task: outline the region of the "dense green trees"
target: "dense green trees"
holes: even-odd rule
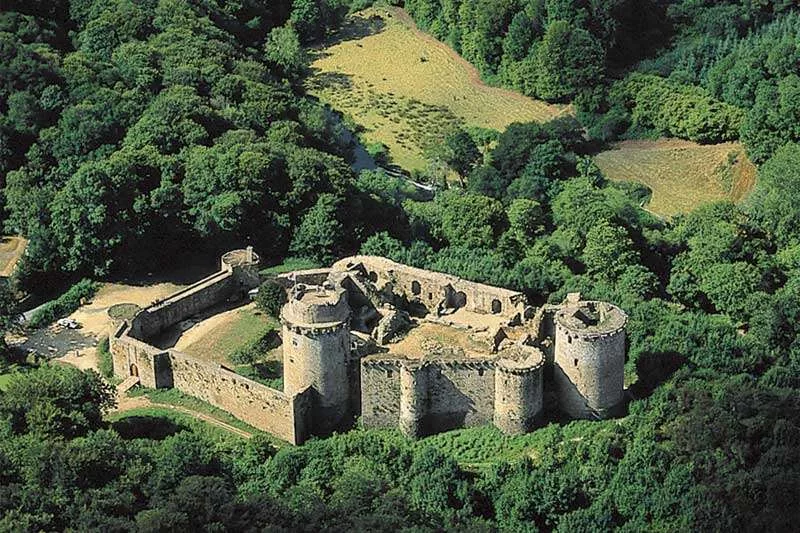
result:
[[[319,38],[338,20],[344,5],[325,1],[261,3],[248,1],[225,7],[206,2],[113,0],[109,2],[70,2],[68,19],[74,30],[71,40],[66,40],[53,20],[11,11],[0,14],[0,55],[3,59],[0,92],[0,147],[5,185],[6,227],[30,237],[32,253],[25,257],[20,278],[24,289],[42,281],[59,283],[58,269],[67,277],[82,274],[105,275],[124,265],[126,269],[157,263],[164,249],[177,247],[191,239],[214,252],[225,242],[250,242],[268,256],[283,257],[305,212],[317,203],[319,194],[330,193],[354,203],[353,210],[363,209],[358,191],[344,194],[352,186],[353,174],[342,157],[349,153],[338,121],[317,103],[305,97],[295,85],[306,68],[300,41]]]
[[[252,243],[266,259],[282,259],[289,252],[324,264],[354,249],[525,292],[533,303],[561,300],[568,291],[615,302],[628,311],[628,414],[623,420],[566,423],[555,419],[528,436],[510,439],[484,428],[481,435],[504,453],[482,453],[480,445],[440,446],[454,435],[412,443],[391,432],[356,431],[277,451],[260,435],[245,443],[212,442],[182,426],[149,419],[135,427],[160,426],[158,438],[131,435],[122,424],[106,425],[101,417],[113,403],[109,388],[95,375],[48,366],[13,377],[0,400],[0,529],[33,530],[492,530],[790,530],[797,521],[800,360],[800,255],[798,114],[797,17],[789,2],[725,2],[408,0],[406,6],[422,27],[455,46],[485,77],[555,101],[575,98],[593,138],[658,133],[711,142],[736,138],[740,127],[749,152],[761,165],[757,188],[745,205],[715,204],[665,222],[639,209],[639,190],[607,182],[590,159],[583,128],[573,120],[511,125],[504,133],[456,132],[443,154],[467,184],[429,195],[404,180],[371,170],[356,177],[348,166],[342,125],[299,88],[306,71],[302,45],[325,35],[348,5],[330,1],[212,3],[204,0],[76,1],[15,3],[0,15],[0,151],[6,226],[32,240],[17,279],[24,288],[46,286],[83,273],[101,275],[148,266],[191,246],[214,250],[233,242]],[[670,37],[672,43],[608,90],[602,86]],[[12,290],[2,285],[0,319],[8,327],[14,304]],[[280,302],[272,285],[262,293],[273,313]]]

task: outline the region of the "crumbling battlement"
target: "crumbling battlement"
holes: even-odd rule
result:
[[[544,390],[551,379],[560,410],[573,418],[598,418],[616,415],[623,400],[626,314],[617,307],[605,302],[585,302],[572,293],[563,304],[532,308],[521,293],[399,264],[381,257],[357,256],[340,260],[330,268],[295,272],[277,277],[289,296],[281,314],[285,391],[276,391],[236,374],[221,366],[201,361],[174,350],[160,350],[147,341],[166,328],[228,298],[239,298],[258,284],[258,257],[250,250],[239,250],[223,255],[220,271],[138,312],[131,321],[117,322],[110,337],[115,373],[121,377],[136,375],[148,387],[175,387],[219,407],[257,427],[297,444],[310,435],[323,435],[346,426],[357,416],[366,427],[397,427],[412,438],[456,428],[492,424],[511,435],[530,431],[543,416]]]

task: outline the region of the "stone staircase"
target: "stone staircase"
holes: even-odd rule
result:
[[[117,385],[116,389],[118,395],[124,394],[134,387],[140,383],[140,380],[138,376],[130,376],[121,383]]]

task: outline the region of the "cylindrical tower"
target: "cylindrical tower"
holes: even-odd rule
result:
[[[340,286],[312,286],[296,285],[288,302],[280,312],[283,329],[284,390],[290,397],[312,387],[312,423],[311,430],[315,433],[327,433],[337,428],[349,413],[349,394],[347,364],[350,349],[349,336],[349,309],[346,290]]]
[[[413,439],[424,435],[424,420],[426,413],[428,390],[428,382],[427,367],[418,362],[404,362],[400,368],[400,404],[399,425],[402,432],[408,437]]]
[[[221,259],[221,269],[232,271],[238,283],[238,288],[245,292],[259,286],[260,282],[259,270],[260,260],[259,256],[253,251],[252,246],[245,249],[240,249],[231,251],[224,254]]]
[[[507,434],[523,434],[532,430],[541,414],[543,405],[543,378],[544,356],[539,350],[533,347],[521,346],[523,352],[518,359],[512,359],[504,358],[497,361],[495,367],[495,382],[494,425]]]
[[[602,302],[578,302],[567,305],[555,314],[555,336],[554,376],[560,409],[570,416],[578,418],[601,418],[612,416],[623,399],[624,384],[625,328],[627,316],[623,311],[614,305]]]

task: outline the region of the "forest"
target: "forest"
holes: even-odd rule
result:
[[[157,436],[104,419],[114,402],[113,390],[96,374],[48,364],[14,376],[0,396],[0,531],[388,531],[793,530],[800,519],[800,124],[800,13],[792,0],[405,0],[404,7],[420,27],[458,51],[485,79],[545,100],[574,103],[576,117],[512,125],[503,132],[459,131],[443,142],[443,160],[462,179],[425,201],[405,181],[376,170],[355,173],[347,123],[304,92],[301,81],[308,75],[305,47],[334,32],[347,13],[374,3],[367,0],[98,0],[7,1],[0,12],[0,167],[3,229],[29,238],[29,247],[14,277],[0,287],[1,326],[11,327],[16,295],[30,292],[59,294],[80,280],[149,272],[190,251],[210,253],[251,244],[272,264],[296,257],[322,264],[349,253],[381,254],[397,261],[523,291],[533,303],[560,302],[569,291],[616,303],[628,312],[627,416],[593,423],[552,419],[529,436],[530,454],[475,465],[438,440],[409,441],[394,432],[359,430],[277,450],[267,438],[222,443],[181,428]],[[715,203],[665,221],[639,208],[643,187],[607,181],[590,157],[599,142],[666,135],[703,142],[740,139],[759,170],[756,188],[743,204]]]

